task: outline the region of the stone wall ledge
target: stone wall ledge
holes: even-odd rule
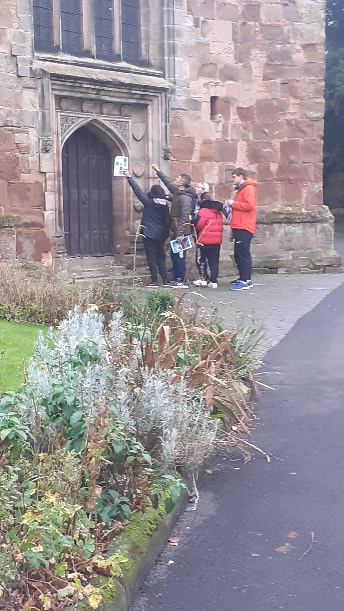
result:
[[[258,211],[258,216],[257,220],[258,224],[266,225],[281,224],[312,223],[331,223],[335,219],[327,206],[320,206],[313,209],[285,208],[266,209],[262,208]]]

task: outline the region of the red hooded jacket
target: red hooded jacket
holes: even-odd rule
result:
[[[232,207],[232,217],[230,225],[232,229],[243,229],[253,234],[255,232],[257,211],[257,202],[256,181],[248,178],[236,193]]]
[[[222,204],[218,202],[209,200],[201,201],[199,213],[198,214],[198,219],[195,224],[197,233],[197,242],[201,245],[218,245],[222,244],[223,232],[223,227]]]

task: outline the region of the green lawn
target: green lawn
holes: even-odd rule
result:
[[[36,325],[23,324],[0,320],[0,393],[11,390],[17,390],[24,378],[25,367],[28,359],[33,353],[35,341],[39,332],[43,327]]]

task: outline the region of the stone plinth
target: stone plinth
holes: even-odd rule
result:
[[[277,273],[341,271],[341,259],[334,250],[333,246],[334,230],[334,218],[327,207],[322,206],[310,210],[290,208],[271,210],[261,210],[258,216],[257,230],[255,235],[253,248],[254,266],[258,272]]]

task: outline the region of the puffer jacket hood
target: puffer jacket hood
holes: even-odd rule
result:
[[[205,208],[215,210],[219,212],[222,212],[223,208],[223,204],[222,203],[215,200],[201,200],[199,204],[199,209]]]
[[[150,190],[147,196],[153,199],[166,200],[166,195],[164,189],[159,185],[153,185]]]
[[[242,190],[245,186],[252,185],[255,187],[257,186],[257,181],[255,179],[247,178],[244,182],[237,190],[238,191]]]

